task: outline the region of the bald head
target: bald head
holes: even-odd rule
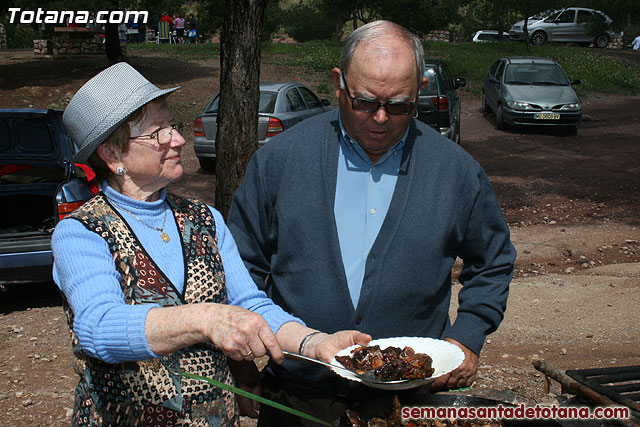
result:
[[[347,75],[353,59],[357,52],[361,50],[366,51],[366,55],[371,55],[375,58],[388,57],[396,57],[400,54],[410,57],[415,65],[416,80],[419,85],[422,80],[424,72],[424,53],[421,41],[414,35],[405,28],[390,21],[381,20],[372,22],[359,28],[347,36],[341,54],[340,63],[340,67]],[[401,52],[398,51],[398,44],[405,45],[408,49],[401,49]]]

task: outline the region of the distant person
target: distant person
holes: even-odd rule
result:
[[[154,13],[151,18],[149,25],[154,34],[154,37],[157,36],[158,30],[158,24],[160,20],[160,19],[157,14]]]
[[[193,43],[197,41],[197,23],[195,18],[193,14],[190,14],[188,23],[189,27],[188,36],[189,40]]]
[[[633,40],[632,45],[632,49],[635,50],[640,50],[640,34]]]
[[[167,12],[164,12],[162,18],[161,16],[160,21],[164,21],[169,22],[170,27],[173,27],[174,23],[173,19],[171,18]]]
[[[184,38],[185,20],[185,19],[178,15],[174,20],[176,34],[176,38],[178,43],[182,43]]]

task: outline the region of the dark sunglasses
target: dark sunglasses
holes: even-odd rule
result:
[[[353,110],[361,112],[374,113],[381,107],[383,107],[389,115],[409,115],[412,111],[417,101],[418,94],[416,94],[416,98],[413,102],[401,101],[389,101],[385,103],[381,103],[376,100],[368,100],[361,98],[353,97],[347,84],[346,80],[345,73],[341,73],[341,77],[344,83],[347,95],[351,102]]]

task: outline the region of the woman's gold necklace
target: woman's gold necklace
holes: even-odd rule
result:
[[[160,232],[160,238],[165,242],[169,242],[170,238],[168,234],[164,232],[164,227],[166,222],[167,212],[166,205],[164,211],[164,216],[162,226],[158,228],[151,225],[141,219],[136,215],[132,212],[117,204],[112,200],[110,199],[112,204],[123,210],[131,215],[140,222],[148,227],[156,230]]]

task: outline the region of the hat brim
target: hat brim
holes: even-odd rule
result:
[[[181,86],[169,89],[159,89],[152,85],[154,89],[143,96],[132,96],[130,104],[126,106],[122,105],[115,111],[111,113],[121,115],[120,119],[107,128],[103,128],[97,127],[85,137],[85,141],[89,140],[91,142],[84,144],[77,144],[82,146],[76,153],[73,158],[75,163],[86,163],[89,158],[96,149],[121,125],[140,108],[149,103],[180,88]],[[126,113],[122,114],[122,107],[126,108]]]

